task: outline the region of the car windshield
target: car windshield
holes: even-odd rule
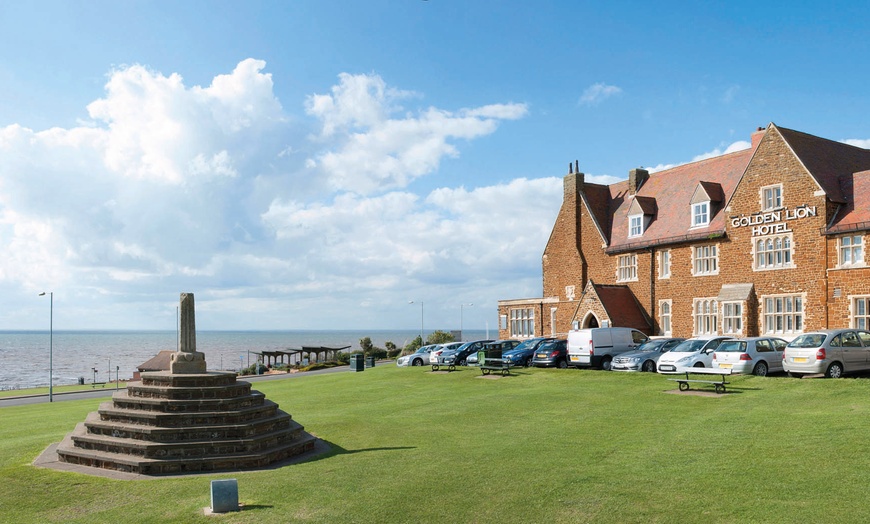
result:
[[[651,351],[655,350],[664,343],[662,340],[649,340],[636,348],[636,351],[640,352]]]
[[[700,351],[709,340],[701,340],[695,339],[693,340],[687,340],[681,343],[677,346],[670,351],[672,352],[686,352],[688,353]]]
[[[514,347],[512,350],[519,350],[517,351],[532,349],[541,339],[531,339],[523,342]]]
[[[786,347],[797,348],[814,348],[819,347],[823,344],[826,337],[824,334],[805,334],[799,336],[790,342]]]
[[[720,344],[716,350],[716,352],[741,352],[741,353],[746,351],[746,341],[735,341],[725,341]]]

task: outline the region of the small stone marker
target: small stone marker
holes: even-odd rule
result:
[[[211,480],[211,511],[214,513],[223,513],[233,511],[239,511],[238,492],[238,485],[236,479],[228,479],[224,480]]]
[[[204,354],[196,351],[196,337],[194,297],[193,293],[180,293],[180,324],[179,328],[180,338],[179,350],[170,356],[170,374],[203,374],[207,373],[207,368]]]

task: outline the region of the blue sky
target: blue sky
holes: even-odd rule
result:
[[[461,303],[465,328],[495,328],[497,300],[541,296],[541,255],[561,199],[561,178],[575,158],[589,180],[612,184],[638,166],[657,169],[748,146],[751,131],[771,123],[870,148],[868,73],[870,7],[864,2],[731,3],[394,0],[294,2],[24,2],[0,4],[0,251],[0,329],[44,329],[47,305],[40,291],[53,291],[58,329],[173,329],[179,292],[195,292],[199,329],[417,329],[423,301],[425,329],[458,329]]]

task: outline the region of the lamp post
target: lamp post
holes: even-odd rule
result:
[[[421,347],[425,344],[425,340],[423,335],[424,331],[424,305],[423,300],[419,302],[421,309],[421,329],[420,333],[421,343]],[[413,304],[416,302],[414,301],[409,301],[409,304]]]
[[[474,305],[473,303],[470,303],[466,304],[460,304],[460,341],[464,340],[463,333],[463,307],[467,306],[470,307]]]
[[[53,403],[53,292],[49,292],[50,300],[50,354],[49,365],[50,371],[49,394],[49,401]],[[41,296],[45,296],[47,292],[43,292],[38,295]]]

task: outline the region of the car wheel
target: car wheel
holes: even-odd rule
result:
[[[763,362],[758,362],[755,366],[753,370],[753,374],[757,376],[767,376],[768,372],[768,367],[766,363],[762,361]]]
[[[463,359],[464,360],[460,360],[458,364],[461,366],[467,366],[467,360]]]
[[[557,366],[561,369],[565,369],[569,366],[567,366],[567,362],[564,360],[559,360]]]
[[[532,357],[528,357],[525,362],[525,367],[527,367],[527,368],[532,366]]]
[[[826,378],[841,378],[843,374],[843,368],[841,364],[837,362],[833,362],[828,368],[825,374]]]
[[[412,361],[412,366],[422,366],[422,360],[420,359],[416,359]]]
[[[605,358],[601,363],[601,369],[606,371],[610,371],[611,370],[612,362],[610,358]]]
[[[698,368],[703,368],[705,367],[703,363],[704,362],[696,362],[693,367]]]
[[[643,363],[642,368],[641,368],[643,372],[652,372],[652,373],[656,372],[656,367],[655,362],[651,360],[648,360]]]

